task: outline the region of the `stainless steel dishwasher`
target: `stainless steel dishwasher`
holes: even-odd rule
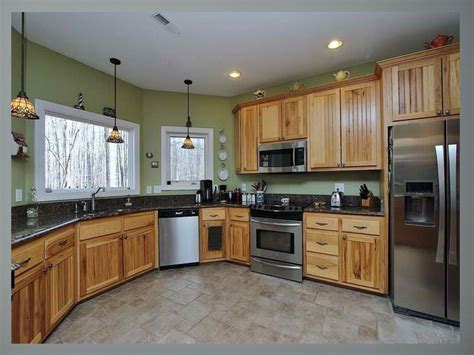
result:
[[[167,209],[159,212],[159,242],[160,268],[166,267],[187,265],[190,264],[197,264],[199,261],[199,232],[198,209]]]

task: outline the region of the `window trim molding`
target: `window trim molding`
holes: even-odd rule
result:
[[[46,193],[45,188],[45,117],[46,113],[56,114],[70,118],[78,121],[113,128],[113,122],[110,117],[92,112],[80,110],[66,106],[38,99],[35,99],[35,108],[40,119],[35,121],[34,144],[35,149],[34,154],[34,180],[38,201],[70,200],[71,199],[91,198],[91,192],[96,189],[78,190],[74,190],[70,192],[58,192]],[[128,151],[129,167],[129,175],[130,189],[107,189],[99,194],[99,197],[115,197],[140,194],[140,125],[126,120],[117,119],[117,125],[120,130],[125,130],[129,132],[129,146],[133,147]]]
[[[166,185],[168,172],[169,156],[169,146],[167,143],[167,137],[172,133],[182,135],[186,131],[186,127],[172,126],[161,126],[161,190],[166,191],[193,190],[199,190],[199,186],[188,184],[190,183],[177,183],[170,185]],[[214,172],[214,165],[213,156],[214,142],[213,138],[214,132],[214,128],[196,128],[190,127],[190,136],[194,135],[208,137],[208,142],[206,150],[207,160],[206,158],[205,177],[207,179],[213,180]]]

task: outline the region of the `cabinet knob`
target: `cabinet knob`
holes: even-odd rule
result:
[[[441,115],[442,114],[442,110],[438,110],[437,113],[437,115]]]
[[[67,242],[67,240],[62,240],[58,242],[58,245],[61,246],[65,245]]]
[[[344,241],[348,238],[347,237],[346,235],[343,235],[342,238]]]
[[[127,240],[128,238],[128,236],[124,236],[123,239]]]
[[[448,109],[447,110],[446,109],[444,113],[446,114],[444,115],[449,115],[450,114],[450,110]]]

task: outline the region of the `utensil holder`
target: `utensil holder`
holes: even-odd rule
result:
[[[256,203],[264,203],[264,192],[262,191],[256,191]]]

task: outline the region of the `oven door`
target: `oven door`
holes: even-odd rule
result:
[[[295,141],[297,142],[268,144],[260,145],[258,151],[258,162],[259,166],[258,171],[261,173],[305,172],[306,168],[306,141]]]
[[[254,256],[296,264],[302,265],[302,221],[272,219],[268,218],[251,217],[251,255]]]

